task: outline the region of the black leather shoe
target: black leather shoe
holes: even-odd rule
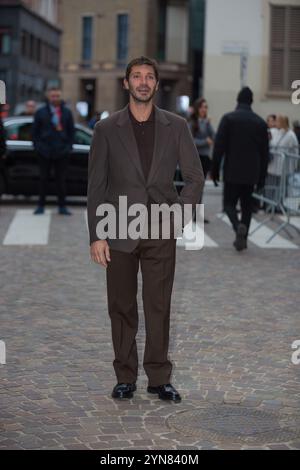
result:
[[[176,402],[180,402],[181,398],[179,394],[175,388],[170,384],[162,384],[164,385],[156,386],[157,387],[149,386],[147,388],[147,392],[153,394],[158,394],[159,398],[163,400],[168,400]]]
[[[136,384],[134,383],[118,383],[114,388],[112,394],[112,398],[123,399],[133,398],[133,392],[136,391]]]

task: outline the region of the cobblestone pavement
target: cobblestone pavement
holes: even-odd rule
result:
[[[23,246],[0,245],[1,273],[0,300],[0,339],[6,341],[7,363],[0,366],[0,449],[191,449],[228,448],[300,449],[299,419],[300,407],[300,367],[292,364],[292,342],[300,338],[299,293],[300,237],[292,239],[299,249],[264,249],[250,243],[248,250],[239,254],[232,248],[232,234],[230,228],[216,216],[220,208],[220,196],[212,191],[206,195],[206,211],[210,221],[206,231],[219,245],[198,251],[188,251],[178,247],[171,321],[170,357],[174,365],[172,381],[183,397],[181,404],[163,402],[146,392],[147,379],[142,368],[144,333],[141,293],[139,288],[140,329],[137,337],[140,361],[140,374],[134,399],[118,402],[109,397],[116,382],[112,365],[113,354],[109,319],[106,305],[105,270],[90,262],[83,208],[75,205],[73,217],[63,218],[53,213],[47,245]],[[0,212],[0,239],[1,243],[19,205],[4,204]]]

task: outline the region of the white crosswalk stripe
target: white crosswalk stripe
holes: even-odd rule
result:
[[[34,208],[30,209],[17,209],[2,242],[4,246],[13,245],[27,246],[30,245],[47,245],[49,242],[49,236],[51,224],[53,220],[52,216],[53,212],[49,209],[42,215],[37,216],[33,214]],[[249,236],[249,241],[260,248],[295,249],[299,249],[299,243],[297,246],[298,235],[295,233],[296,242],[284,237],[283,234],[277,234],[268,244],[267,241],[274,232],[274,230],[265,225]],[[193,222],[193,224],[188,224],[185,229],[183,238],[177,240],[177,247],[189,250],[198,250],[203,248],[203,234],[198,226]],[[222,244],[212,238],[206,233],[204,233],[204,248],[221,248]],[[79,211],[75,211],[84,225],[88,234],[87,219],[87,213],[85,209],[80,209]],[[231,226],[229,219],[225,214],[218,214],[217,217],[220,222],[224,222],[227,226]],[[300,217],[291,217],[291,223],[300,229]],[[253,218],[251,224],[250,233],[258,226],[259,222]],[[197,229],[197,244],[193,239],[193,235]]]
[[[300,230],[300,217],[298,216],[291,216],[289,221],[291,222],[289,223]],[[287,217],[283,216],[278,217],[284,222],[287,221]],[[287,229],[289,228],[288,226]]]
[[[51,214],[51,210],[46,210],[44,214],[40,215],[34,215],[32,209],[18,209],[7,231],[2,245],[47,245],[48,243],[50,223]]]
[[[298,249],[299,247],[295,244],[278,234],[268,243],[266,242],[271,236],[274,232],[274,231],[265,225],[264,225],[259,228],[251,235],[250,234],[248,238],[250,242],[261,248],[271,248]],[[260,223],[253,218],[252,217],[249,233],[251,233]],[[228,225],[231,226],[231,223],[227,216],[223,214],[218,214],[218,218],[223,221]]]
[[[200,227],[193,222],[193,225],[189,224],[185,227],[184,232],[184,237],[177,240],[177,247],[182,247],[188,250],[198,250],[203,248],[203,235],[201,231]],[[218,244],[212,239],[204,232],[204,247],[214,247],[212,248],[218,247]],[[193,234],[197,233],[197,238],[199,239],[199,243],[191,242],[188,240],[193,240]]]

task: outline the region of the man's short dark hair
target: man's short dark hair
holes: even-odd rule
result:
[[[154,70],[155,76],[157,81],[159,81],[159,75],[158,66],[157,62],[153,59],[144,56],[140,56],[140,57],[134,59],[129,62],[126,69],[126,73],[125,77],[128,82],[129,78],[133,66],[140,65],[146,65],[151,66]]]
[[[251,105],[253,101],[253,94],[252,90],[248,87],[246,86],[241,89],[237,97],[237,99],[238,103],[242,104],[246,104]]]

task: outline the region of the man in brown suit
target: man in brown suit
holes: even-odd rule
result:
[[[146,57],[139,57],[128,64],[123,86],[129,91],[130,100],[126,107],[96,124],[89,157],[88,192],[88,218],[91,259],[106,268],[108,310],[111,321],[115,358],[113,364],[118,383],[112,391],[112,398],[131,398],[135,390],[138,371],[138,361],[136,341],[138,326],[137,293],[137,277],[140,264],[143,283],[142,295],[145,318],[146,338],[143,365],[148,378],[148,392],[156,394],[163,400],[181,401],[180,395],[170,382],[172,364],[168,358],[170,307],[175,268],[176,246],[176,237],[160,238],[99,237],[97,227],[101,217],[97,209],[102,203],[112,203],[119,218],[121,214],[119,196],[127,196],[128,206],[139,202],[150,210],[151,204],[165,203],[169,206],[178,202],[182,208],[186,204],[197,205],[204,181],[203,173],[197,150],[185,119],[159,108],[152,103],[159,84],[159,75],[156,62]],[[185,184],[179,197],[173,182],[175,172],[178,162]]]

